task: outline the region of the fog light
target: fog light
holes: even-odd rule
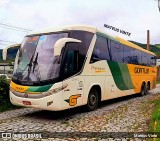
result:
[[[47,103],[47,106],[49,106],[54,102],[52,101],[51,101]]]

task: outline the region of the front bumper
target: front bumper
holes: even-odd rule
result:
[[[62,107],[61,101],[62,97],[62,91],[52,95],[41,98],[36,99],[28,98],[19,97],[15,95],[10,91],[10,100],[13,105],[23,106],[26,107],[30,107],[46,110],[56,111],[63,110]],[[23,101],[27,101],[31,103],[31,105],[25,105]]]

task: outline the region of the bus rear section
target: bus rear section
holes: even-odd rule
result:
[[[97,98],[101,101],[129,95],[136,94],[144,95],[148,93],[148,91],[155,88],[156,80],[157,69],[155,65],[156,59],[156,55],[153,53],[143,49],[131,43],[120,38],[111,38],[101,33],[96,33],[96,41],[92,52],[89,60],[89,64],[84,67],[85,85],[85,93],[89,93],[93,88],[98,94]],[[88,100],[88,97],[85,98],[85,104]]]

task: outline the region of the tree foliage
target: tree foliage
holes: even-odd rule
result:
[[[9,102],[9,82],[5,79],[7,78],[1,77],[0,78],[0,106],[4,106],[2,105],[5,104]]]

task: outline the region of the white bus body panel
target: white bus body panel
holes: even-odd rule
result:
[[[10,91],[10,100],[12,104],[21,106],[30,107],[36,108],[40,109],[49,110],[55,111],[62,110],[62,97],[63,93],[64,92],[60,91],[57,93],[44,97],[36,99],[29,98],[19,97],[15,95]],[[51,90],[62,86],[62,82],[58,82],[60,83],[56,83],[48,90]],[[27,101],[31,102],[31,105],[25,105],[24,106],[23,101]],[[53,103],[51,105],[47,106],[48,103],[53,101]]]
[[[86,104],[88,99],[88,95],[91,88],[96,85],[100,86],[101,90],[101,101],[114,98],[120,97],[128,95],[134,94],[134,90],[133,89],[127,90],[120,90],[116,85],[109,67],[107,63],[107,61],[103,60],[105,61],[99,61],[88,65],[88,67],[85,67],[83,74],[85,76],[85,80],[84,93],[83,103]],[[98,71],[99,69],[96,71],[97,68],[102,68],[101,69],[101,71]]]

